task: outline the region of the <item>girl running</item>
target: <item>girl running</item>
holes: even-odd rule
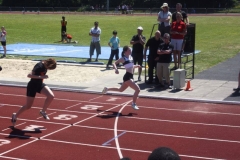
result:
[[[51,70],[55,69],[57,64],[55,59],[50,58],[46,60],[44,60],[36,64],[33,69],[32,72],[27,75],[28,78],[31,78],[27,86],[27,91],[26,96],[27,94],[26,103],[26,104],[19,109],[17,113],[14,113],[13,112],[11,121],[14,127],[18,116],[26,110],[31,108],[31,107],[33,103],[37,92],[46,96],[47,97],[43,106],[43,108],[44,109],[40,110],[40,115],[42,115],[44,119],[49,120],[51,120],[50,119],[46,113],[46,111],[48,107],[51,103],[54,98],[54,95],[50,88],[43,83],[43,80],[48,78],[47,74],[46,76],[47,70]]]
[[[142,66],[138,65],[134,65],[132,56],[131,55],[131,48],[128,46],[124,46],[123,49],[122,54],[122,58],[119,59],[113,63],[113,68],[115,69],[115,73],[118,74],[119,74],[119,72],[117,66],[120,63],[122,63],[126,70],[126,74],[124,75],[123,80],[124,81],[121,87],[119,88],[109,88],[105,87],[102,92],[104,94],[106,94],[107,91],[113,91],[122,92],[129,87],[130,87],[135,90],[133,97],[132,106],[133,109],[137,110],[139,109],[136,103],[140,89],[138,85],[134,82],[133,77],[133,72],[134,68],[139,68]]]

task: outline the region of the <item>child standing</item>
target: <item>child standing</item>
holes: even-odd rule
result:
[[[109,65],[112,65],[112,61],[114,56],[115,56],[115,59],[118,60],[119,58],[119,53],[120,41],[118,37],[117,36],[117,31],[115,30],[114,29],[113,34],[112,38],[109,40],[108,44],[111,48],[111,52],[108,62],[106,66],[106,68],[109,68]]]

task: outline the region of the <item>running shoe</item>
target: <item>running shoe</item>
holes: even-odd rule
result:
[[[11,121],[13,125],[14,126],[15,126],[16,120],[16,113],[14,113],[13,112]]]
[[[132,108],[136,110],[138,110],[139,109],[135,103],[132,103]]]
[[[106,94],[108,89],[106,88],[108,87],[104,87],[103,91],[102,89],[102,94]]]
[[[49,120],[50,120],[50,119],[46,113],[47,112],[45,112],[41,110],[40,111],[40,115],[43,116],[44,119]]]

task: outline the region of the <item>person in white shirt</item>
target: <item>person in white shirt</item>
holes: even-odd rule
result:
[[[2,25],[0,34],[1,42],[1,43],[3,47],[4,51],[4,54],[0,57],[2,58],[6,57],[6,37],[7,33],[4,26],[3,27]]]
[[[94,27],[91,28],[89,34],[89,36],[93,37],[91,38],[90,49],[89,54],[90,52],[90,58],[86,61],[90,62],[92,61],[92,57],[94,53],[95,48],[97,53],[95,61],[96,62],[98,61],[98,57],[101,53],[101,50],[100,39],[101,30],[98,26],[99,23],[97,21],[95,22],[94,23]]]
[[[162,7],[161,5],[162,12],[161,10],[158,14],[158,18],[157,20],[159,21],[158,30],[161,32],[162,38],[165,33],[171,34],[170,33],[170,27],[171,29],[170,24],[171,17],[172,15],[170,11],[169,13],[169,8],[167,3],[163,3]]]

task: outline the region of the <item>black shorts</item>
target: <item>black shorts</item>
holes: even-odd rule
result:
[[[6,46],[6,41],[1,41],[2,46]]]
[[[133,79],[133,74],[128,72],[126,72],[123,78],[124,83],[126,81],[127,81],[131,79]]]
[[[143,61],[143,54],[132,54],[134,65],[136,65],[136,63],[142,67]]]
[[[30,81],[27,86],[27,94],[25,94],[29,97],[35,97],[37,92],[40,93],[42,89],[47,85],[43,83],[34,83]]]

